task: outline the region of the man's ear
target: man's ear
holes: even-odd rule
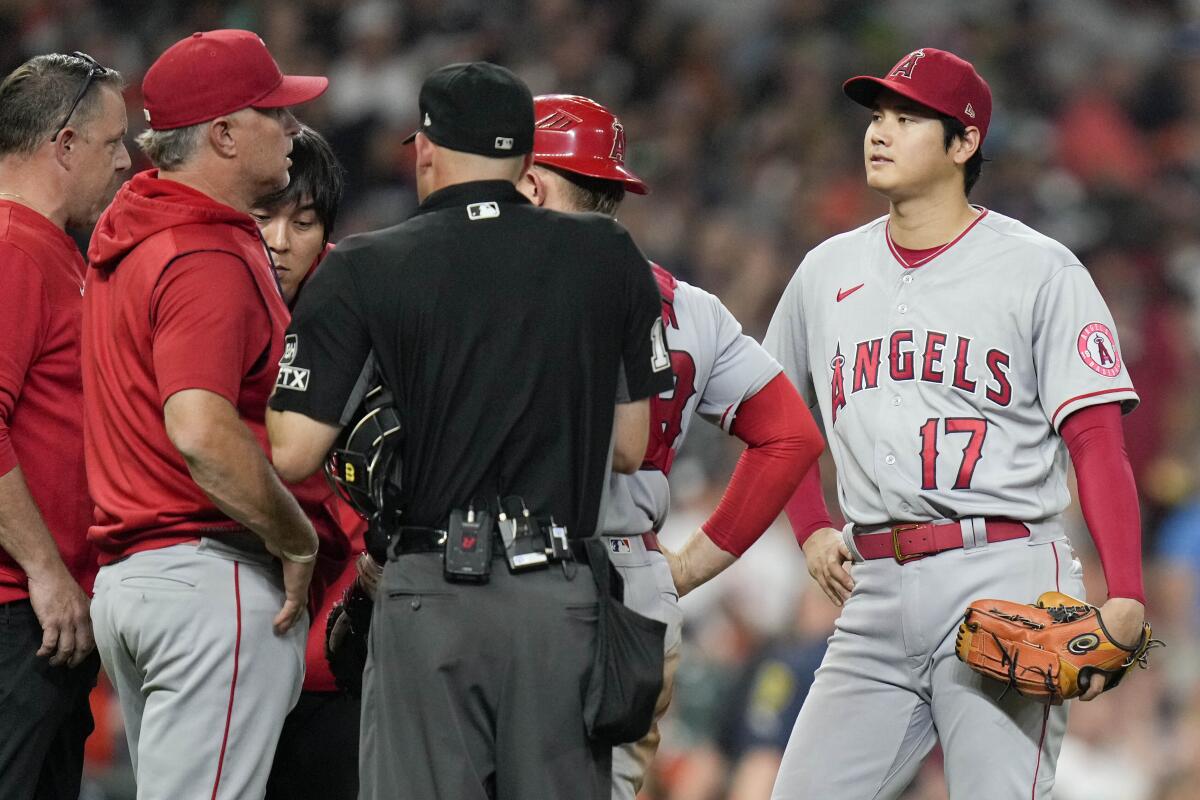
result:
[[[213,149],[221,156],[227,158],[237,157],[237,142],[234,133],[236,122],[231,116],[221,116],[208,123],[207,132],[209,142]]]
[[[955,138],[953,149],[953,159],[956,164],[963,165],[978,151],[981,143],[981,137],[979,127],[969,126],[961,136]]]
[[[423,133],[418,132],[413,143],[416,156],[415,167],[418,172],[429,169],[432,165],[433,160],[436,147]]]
[[[518,190],[529,199],[533,205],[540,207],[546,203],[547,197],[547,184],[543,175],[540,170],[530,168],[526,171],[517,184]]]
[[[55,159],[63,169],[70,170],[74,155],[82,140],[80,130],[72,125],[68,125],[60,131],[54,141],[48,143],[53,149]]]

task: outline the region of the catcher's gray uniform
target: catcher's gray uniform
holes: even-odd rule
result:
[[[886,217],[825,242],[807,255],[784,293],[764,342],[812,406],[819,403],[838,476],[839,502],[849,523],[843,535],[854,555],[854,588],[789,742],[774,790],[774,798],[893,798],[902,791],[937,738],[942,742],[951,797],[1048,799],[1066,720],[1066,708],[1042,706],[1012,693],[998,704],[1000,689],[954,659],[954,633],[965,605],[983,596],[1031,602],[1043,591],[1056,589],[1082,598],[1081,572],[1066,541],[1059,517],[1069,503],[1066,450],[1057,432],[1068,414],[1090,405],[1117,401],[1130,409],[1138,401],[1121,356],[1110,314],[1086,270],[1068,249],[1010,218],[978,208],[979,217],[959,238],[922,262],[909,265],[889,239]],[[960,521],[965,548],[902,564],[888,558],[863,562],[854,546],[855,535],[909,522]],[[984,533],[985,517],[1024,521],[1030,538],[989,544]],[[988,763],[988,780],[978,781],[979,763]]]
[[[668,565],[662,553],[647,549],[641,535],[662,528],[670,503],[667,477],[677,451],[681,447],[695,412],[730,432],[739,404],[756,393],[782,371],[780,366],[757,342],[742,333],[740,324],[714,295],[676,279],[656,264],[653,269],[663,298],[663,317],[675,383],[673,391],[651,398],[651,432],[647,458],[640,471],[633,475],[612,474],[608,489],[606,510],[601,528],[608,540],[610,558],[625,581],[625,604],[640,614],[666,622],[666,676],[657,714],[661,715],[670,699],[672,678],[680,644],[681,615]],[[657,744],[657,725],[645,740],[613,750],[613,799],[633,800]]]

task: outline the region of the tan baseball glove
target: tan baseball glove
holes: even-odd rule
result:
[[[1098,608],[1059,592],[1046,592],[1032,605],[1002,600],[977,600],[967,608],[956,638],[956,656],[977,672],[1000,681],[1024,696],[1055,705],[1085,693],[1093,675],[1105,675],[1105,691],[1116,686],[1135,665],[1146,668],[1148,650],[1164,643],[1152,638],[1151,626],[1145,622],[1139,640],[1131,646],[1117,642],[1108,633]]]

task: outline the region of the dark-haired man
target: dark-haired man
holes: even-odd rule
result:
[[[329,144],[320,133],[301,123],[299,132],[292,140],[290,180],[286,187],[256,200],[250,212],[258,223],[270,251],[283,296],[289,307],[293,306],[300,290],[331,247],[330,240],[344,188],[344,172]]]
[[[356,576],[353,556],[363,551],[366,522],[333,491],[322,473],[290,487],[305,507],[321,542],[311,590],[315,612],[306,643],[304,681],[299,701],[287,716],[276,748],[266,794],[266,800],[300,800],[305,797],[326,800],[354,800],[358,794],[359,698],[338,689],[325,654],[326,626],[331,607]],[[307,281],[333,246],[330,241],[343,191],[343,171],[324,136],[304,124],[292,141],[288,186],[257,200],[250,212],[258,224],[269,249],[285,302],[292,308]]]
[[[904,56],[884,77],[858,76],[844,83],[845,94],[871,111],[862,146],[867,184],[890,201],[888,215],[818,245],[805,257],[779,303],[765,341],[811,406],[819,403],[836,469],[846,529],[798,527],[809,571],[842,613],[786,749],[774,789],[774,798],[895,798],[902,793],[936,740],[942,745],[950,796],[984,799],[1050,798],[1067,708],[1043,704],[980,676],[955,657],[955,634],[967,604],[986,597],[1031,603],[1047,590],[1083,597],[1082,575],[1064,531],[1068,454],[1077,472],[1082,510],[1104,566],[1110,596],[1102,610],[1114,641],[1138,642],[1143,622],[1138,501],[1119,419],[1139,401],[1120,355],[1113,319],[1085,268],[1068,249],[1019,222],[970,203],[967,194],[977,177],[992,110],[990,89],[971,64],[949,52],[923,47]],[[1082,699],[1093,700],[1105,683],[1098,676]]]
[[[80,334],[85,263],[65,228],[89,228],[110,199],[130,160],[124,144],[127,123],[120,75],[80,53],[36,56],[0,82],[0,592],[0,797],[18,800],[78,797],[85,739],[93,727],[87,699],[98,670],[88,607],[96,563],[86,538],[92,508],[86,485],[81,415]]]

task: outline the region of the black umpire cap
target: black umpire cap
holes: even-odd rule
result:
[[[451,64],[436,70],[423,83],[419,97],[421,127],[405,140],[405,144],[412,142],[418,132],[424,133],[437,145],[453,150],[500,158],[523,155],[533,151],[534,115],[532,94],[525,83],[508,69],[488,62]]]

